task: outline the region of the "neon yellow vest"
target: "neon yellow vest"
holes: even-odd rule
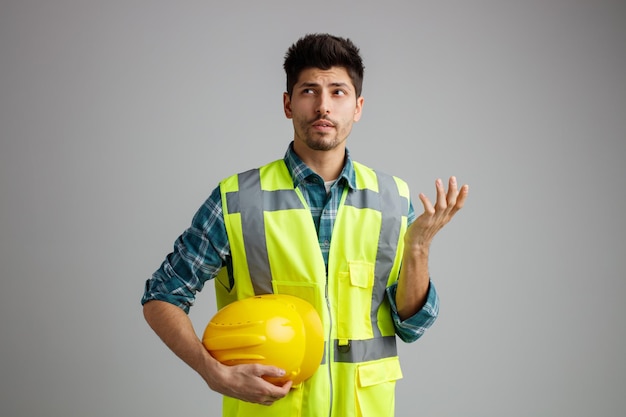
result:
[[[326,417],[369,417],[394,416],[395,381],[402,377],[396,349],[395,333],[385,289],[398,278],[409,204],[409,192],[406,183],[397,178],[379,173],[355,162],[356,190],[344,189],[333,230],[328,263],[328,276],[310,211],[300,191],[293,186],[293,181],[283,160],[279,160],[262,167],[228,178],[220,183],[225,223],[231,250],[234,284],[231,288],[227,272],[220,273],[215,280],[218,308],[235,300],[266,293],[283,293],[298,296],[310,302],[319,312],[326,333],[324,358],[321,365],[312,377],[292,389],[289,395],[268,407],[224,397],[223,416],[228,417]]]

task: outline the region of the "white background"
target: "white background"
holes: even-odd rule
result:
[[[431,273],[441,295],[441,316],[435,326],[417,343],[400,346],[404,377],[397,385],[397,415],[436,417],[618,416],[626,411],[626,304],[626,234],[624,184],[626,148],[626,5],[624,1],[500,0],[257,2],[132,0],[5,0],[0,3],[0,410],[2,416],[219,416],[220,398],[162,344],[144,322],[139,303],[145,280],[152,274],[220,178],[280,158],[292,137],[291,124],[282,114],[283,55],[291,43],[308,32],[328,32],[353,39],[361,48],[366,67],[364,115],[347,142],[355,160],[407,179],[413,191],[434,196],[434,178],[455,175],[471,189],[466,207],[436,239],[431,252]],[[209,284],[190,313],[199,333],[215,311],[213,288]]]

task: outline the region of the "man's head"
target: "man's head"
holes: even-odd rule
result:
[[[333,67],[344,67],[353,83],[357,98],[361,96],[364,68],[358,48],[348,39],[326,34],[310,34],[301,38],[288,49],[285,57],[284,66],[287,80],[287,94],[291,97],[294,86],[303,70],[313,68],[327,70]]]

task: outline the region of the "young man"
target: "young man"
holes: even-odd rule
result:
[[[418,218],[414,213],[406,183],[398,178],[375,171],[351,160],[345,144],[354,122],[361,118],[364,100],[361,96],[363,65],[358,49],[350,40],[324,34],[305,35],[288,49],[284,64],[288,87],[283,99],[285,116],[293,121],[294,137],[283,159],[223,180],[195,215],[191,226],[178,238],[173,251],[147,282],[143,300],[145,319],[172,351],[201,375],[210,388],[224,395],[224,416],[393,416],[395,381],[401,377],[395,342],[396,335],[406,342],[416,341],[435,320],[438,310],[438,298],[428,274],[428,254],[434,236],[466,202],[468,186],[458,187],[454,177],[450,178],[447,192],[440,179],[436,181],[437,198],[433,205],[423,193],[419,195],[424,211]],[[266,293],[287,293],[306,299],[316,308],[323,321],[326,345],[321,365],[312,377],[295,387],[289,382],[277,387],[262,378],[282,376],[283,370],[271,366],[251,365],[224,366],[213,358],[203,346],[186,314],[196,294],[207,280],[215,278],[218,304]]]

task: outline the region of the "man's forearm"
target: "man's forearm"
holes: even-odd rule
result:
[[[172,351],[199,374],[206,382],[210,388],[219,393],[245,401],[269,405],[288,394],[292,385],[291,380],[281,386],[277,386],[265,380],[264,377],[283,377],[285,371],[273,366],[257,364],[246,364],[231,366],[223,365],[213,358],[196,335],[191,322],[185,312],[176,306],[162,301],[148,301],[144,306],[144,315],[147,321],[152,328]]]
[[[400,319],[405,320],[419,311],[426,301],[430,280],[428,268],[428,258],[430,245],[434,237],[452,218],[456,212],[462,208],[468,195],[469,187],[464,184],[459,191],[456,178],[452,176],[450,180],[447,194],[440,178],[435,181],[437,196],[434,206],[424,193],[420,193],[419,197],[424,207],[424,212],[414,220],[408,228],[404,238],[405,243],[402,268],[399,279],[396,297],[396,302]]]
[[[162,301],[154,300],[146,303],[143,308],[144,316],[150,326],[170,349],[181,359],[197,372],[210,385],[210,370],[217,368],[217,362],[208,352],[197,337],[190,319],[184,311],[175,305]]]
[[[405,247],[402,266],[398,283],[396,294],[396,304],[399,317],[404,320],[416,314],[424,305],[427,299],[430,279],[428,268],[428,260],[429,248],[417,248]]]

